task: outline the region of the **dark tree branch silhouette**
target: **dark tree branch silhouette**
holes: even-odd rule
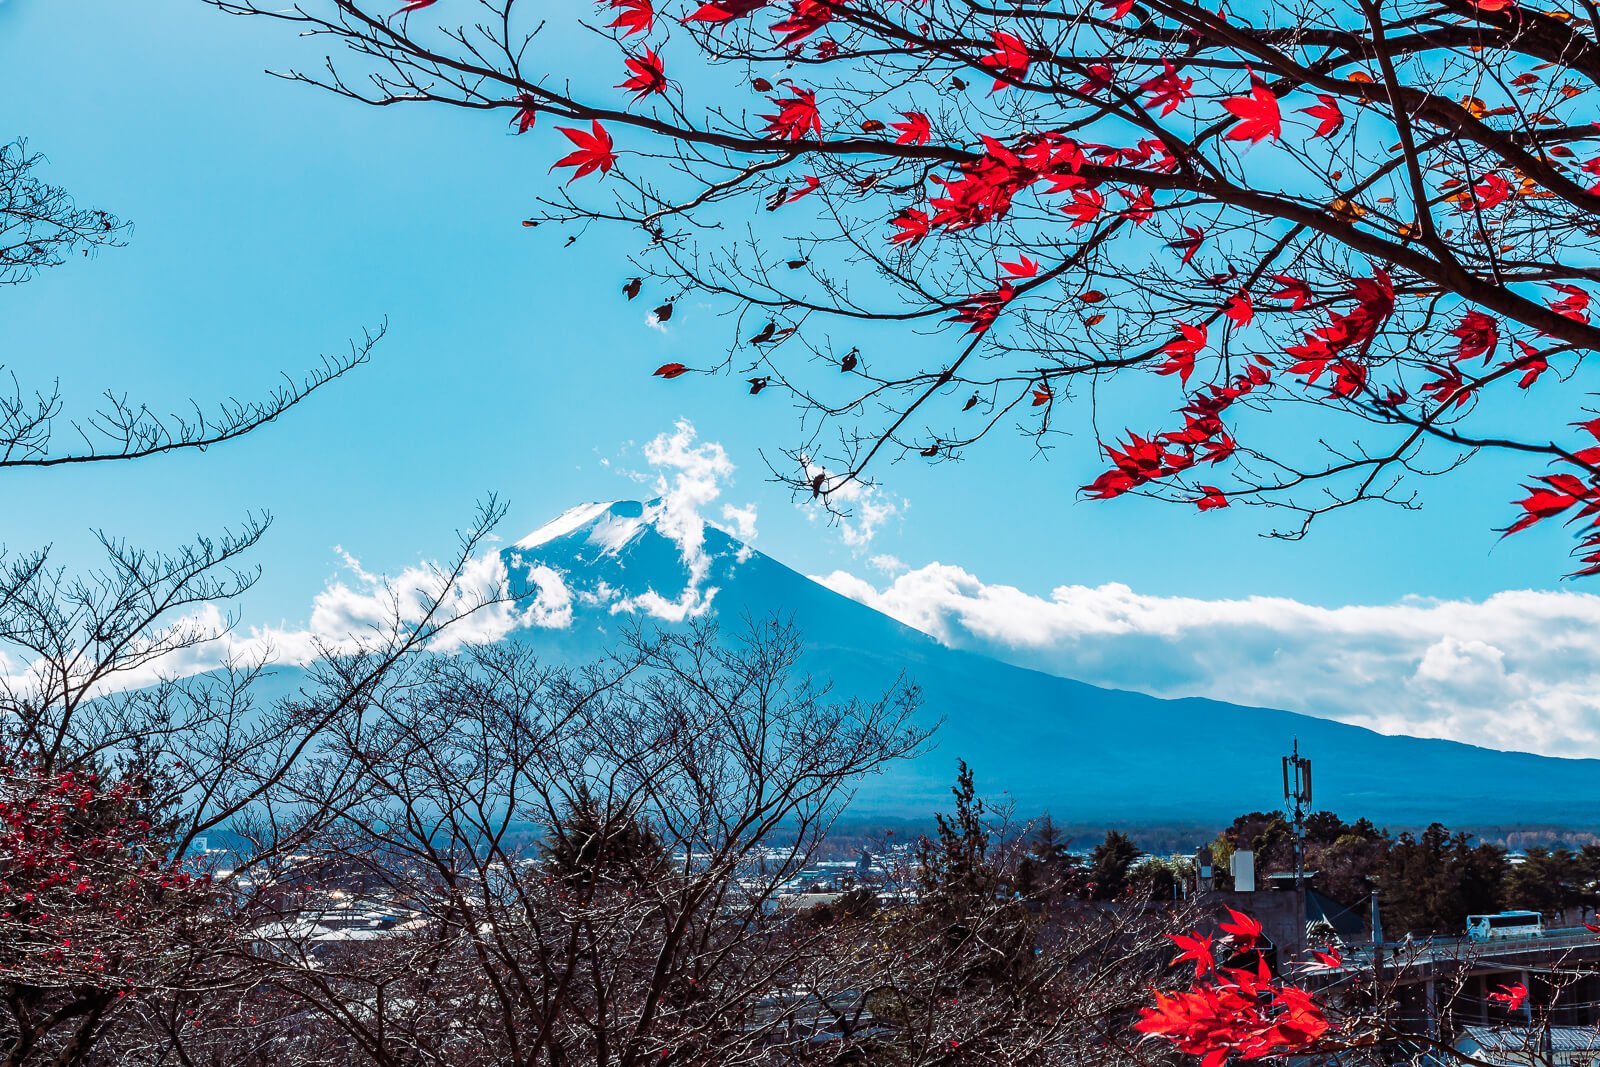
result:
[[[528,224],[616,223],[640,230],[640,246],[618,277],[654,276],[663,313],[684,293],[703,293],[733,317],[737,337],[721,360],[660,368],[662,378],[722,369],[750,377],[752,392],[787,391],[798,408],[799,436],[773,468],[799,492],[847,508],[850,486],[890,460],[955,460],[997,429],[1013,427],[1046,448],[1068,434],[1093,439],[1106,463],[1081,491],[1096,500],[1137,493],[1208,509],[1255,502],[1290,514],[1272,533],[1300,538],[1318,516],[1366,500],[1416,507],[1415,478],[1447,473],[1485,449],[1523,456],[1532,482],[1507,532],[1561,514],[1579,525],[1581,574],[1600,568],[1600,487],[1584,362],[1600,339],[1587,288],[1600,278],[1600,157],[1584,160],[1600,52],[1591,20],[1502,0],[1368,0],[1215,10],[1183,0],[992,4],[971,0],[886,4],[817,0],[600,3],[598,20],[553,28],[545,10],[514,0],[395,5],[339,0],[282,5],[210,0],[221,11],[275,19],[331,46],[324,66],[283,75],[374,106],[432,103],[497,114],[521,134],[557,126],[565,157],[540,140],[542,161],[578,183],[547,191]],[[572,33],[617,56],[615,78],[572,60]]]
[[[375,604],[369,629],[320,636],[294,687],[272,682],[271,648],[232,649],[227,608],[259,575],[240,561],[266,531],[265,518],[172,552],[145,551],[105,538],[105,568],[76,578],[51,565],[45,552],[10,561],[0,583],[0,1062],[10,1066],[139,1061],[140,1049],[173,1050],[159,1021],[230,1003],[258,981],[256,970],[239,965],[261,896],[287,858],[346,816],[343,797],[317,798],[298,789],[332,742],[451,627],[508,599],[505,590],[474,588],[464,582],[467,566],[480,554],[504,508],[490,499],[463,533],[455,559],[432,570],[419,588],[391,586]]]
[[[282,383],[255,399],[228,399],[209,406],[191,400],[187,410],[163,414],[117,390],[104,391],[99,405],[79,416],[70,415],[58,382],[42,388],[25,386],[15,369],[0,368],[8,377],[8,385],[0,385],[0,468],[42,468],[144,458],[173,451],[201,450],[242,437],[276,420],[325,387],[366,362],[387,328],[384,324],[351,344],[347,352],[322,358],[316,367],[297,377],[285,374]],[[132,225],[103,210],[79,207],[71,194],[39,176],[45,160],[20,139],[0,146],[0,291],[32,280],[40,271],[65,264],[75,252],[87,257],[101,249],[122,247]],[[64,429],[71,443],[57,445],[58,432]]]

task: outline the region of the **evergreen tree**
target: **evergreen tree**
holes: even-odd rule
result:
[[[1149,857],[1132,869],[1132,880],[1140,895],[1156,903],[1174,901],[1184,894],[1181,886],[1188,885],[1193,875],[1193,863],[1185,858],[1169,860],[1153,857]]]
[[[1349,828],[1337,814],[1330,811],[1316,811],[1305,817],[1305,835],[1308,846],[1333,844],[1348,832]]]
[[[631,813],[615,810],[598,800],[586,786],[581,786],[562,817],[552,828],[543,848],[545,866],[553,875],[588,887],[603,882],[637,883],[660,875],[665,858],[661,842],[648,826]]]
[[[1115,830],[1108,830],[1104,839],[1090,854],[1088,875],[1090,896],[1094,899],[1105,900],[1121,897],[1128,890],[1132,865],[1143,854],[1126,834]]]
[[[1581,857],[1564,848],[1552,849],[1536,846],[1528,849],[1525,861],[1507,872],[1505,880],[1505,897],[1509,907],[1540,911],[1553,920],[1571,910],[1575,917],[1577,908],[1591,899]]]
[[[1451,912],[1443,918],[1447,927],[1458,927],[1463,929],[1467,915],[1496,913],[1506,906],[1506,880],[1509,869],[1503,849],[1486,843],[1471,848],[1467,834],[1459,833],[1455,836],[1453,858],[1457,898]]]
[[[1034,963],[1034,923],[1024,903],[1015,894],[1016,872],[1006,870],[990,847],[991,835],[985,823],[985,805],[976,793],[971,769],[962,761],[959,766],[953,814],[936,814],[936,834],[919,840],[917,849],[921,920],[934,926],[954,969],[949,978],[957,987],[990,989],[1017,986]]]
[[[1465,834],[1452,835],[1446,827],[1434,822],[1418,837],[1403,832],[1396,840],[1378,874],[1383,893],[1386,930],[1391,933],[1426,932],[1458,933],[1464,930],[1467,915],[1497,912],[1506,903],[1502,888],[1506,867],[1503,851],[1486,843],[1473,847]]]
[[[1068,850],[1070,842],[1046,812],[1032,832],[1026,851],[1017,864],[1016,888],[1022,895],[1031,899],[1042,899],[1054,896],[1075,895],[1082,889],[1083,871],[1079,858]]]
[[[1000,873],[989,860],[990,835],[984,823],[984,801],[977,796],[972,771],[963,760],[959,765],[957,783],[952,789],[956,804],[953,814],[936,813],[936,835],[921,838],[917,844],[918,880],[922,899],[925,904],[960,913],[968,910],[974,902],[993,900],[1001,884]]]
[[[1248,812],[1236,818],[1231,826],[1222,832],[1229,846],[1227,851],[1230,856],[1234,851],[1249,850],[1255,854],[1256,869],[1260,872],[1292,870],[1294,853],[1292,828],[1280,812]]]

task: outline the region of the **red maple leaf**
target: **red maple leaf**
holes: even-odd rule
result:
[[[1202,976],[1213,970],[1216,965],[1212,945],[1212,937],[1195,931],[1190,934],[1171,934],[1167,935],[1180,950],[1179,955],[1171,962],[1176,965],[1186,960],[1192,960],[1195,965],[1197,977]]]
[[[911,208],[906,208],[891,223],[900,231],[889,238],[892,244],[915,243],[926,237],[930,231],[930,218],[925,212]]]
[[[1227,300],[1222,309],[1224,315],[1240,327],[1248,325],[1253,320],[1253,305],[1251,297],[1247,291],[1242,290]]]
[[[766,5],[768,0],[711,0],[682,20],[686,23],[695,21],[713,23],[720,23],[747,16]]]
[[[1329,137],[1337,133],[1343,126],[1345,118],[1336,98],[1327,94],[1318,94],[1319,105],[1298,110],[1320,121],[1313,135],[1318,138]]]
[[[792,193],[787,194],[780,204],[792,203],[806,196],[820,188],[821,180],[814,175],[805,175],[803,179],[804,183],[801,188]]]
[[[1517,339],[1516,343],[1523,353],[1522,357],[1508,362],[1503,365],[1525,371],[1517,384],[1520,389],[1527,390],[1544,373],[1550,369],[1546,355],[1524,341]]]
[[[1182,239],[1168,242],[1168,247],[1184,251],[1180,265],[1187,265],[1203,242],[1206,232],[1204,228],[1185,225],[1181,227],[1187,236]]]
[[[1429,369],[1439,377],[1422,385],[1422,390],[1430,395],[1441,406],[1449,404],[1453,401],[1455,407],[1459,408],[1469,401],[1475,387],[1467,383],[1459,370],[1453,367],[1448,368],[1429,363]]]
[[[1153,191],[1147,187],[1140,187],[1136,193],[1127,188],[1118,188],[1117,193],[1129,200],[1129,206],[1121,212],[1120,216],[1136,224],[1144,224],[1152,218],[1154,212]]]
[[[670,380],[687,373],[690,369],[683,364],[676,362],[671,362],[662,365],[653,372],[653,376],[659,377]]]
[[[1017,293],[1009,281],[1001,284],[994,290],[971,294],[959,307],[955,315],[949,317],[946,321],[967,323],[969,334],[983,334],[992,326],[1005,306]]]
[[[1135,487],[1137,481],[1120,470],[1110,470],[1098,476],[1095,481],[1080,488],[1093,499],[1111,499],[1124,493]]]
[[[1009,275],[1014,278],[1027,278],[1037,276],[1039,264],[1026,255],[1022,255],[1017,262],[999,261],[999,266]]]
[[[1241,948],[1248,949],[1253,948],[1262,937],[1263,929],[1261,922],[1228,906],[1230,921],[1218,923],[1218,928],[1236,942]]]
[[[979,60],[980,65],[994,72],[996,76],[991,92],[1023,79],[1031,62],[1026,44],[1022,39],[1007,31],[992,31],[992,38],[997,50]]]
[[[407,3],[396,11],[392,17],[398,17],[399,15],[406,14],[432,6],[438,0],[411,0],[411,2]]]
[[[1579,287],[1564,283],[1549,283],[1551,287],[1563,294],[1562,298],[1551,303],[1549,308],[1559,314],[1586,324],[1589,320],[1587,311],[1590,303],[1590,295]]]
[[[1147,110],[1159,107],[1161,116],[1167,115],[1192,96],[1193,78],[1180,78],[1170,59],[1163,57],[1163,71],[1142,83],[1138,92],[1150,94],[1145,104]]]
[[[1480,310],[1472,309],[1467,312],[1458,326],[1450,332],[1459,340],[1457,351],[1452,358],[1458,361],[1482,355],[1486,361],[1491,358],[1498,343],[1498,321]]]
[[[1540,476],[1535,480],[1545,485],[1524,485],[1531,495],[1515,503],[1526,513],[1503,532],[1502,536],[1508,536],[1561,513],[1581,501],[1594,498],[1596,491],[1586,485],[1576,476],[1565,474]]]
[[[576,146],[575,150],[552,165],[551,170],[569,166],[577,168],[568,183],[596,171],[604,175],[615,165],[617,157],[610,137],[598,120],[592,120],[592,130],[587,132],[580,129],[561,127],[557,128]]]
[[[1012,150],[991,138],[983,137],[986,153],[979,159],[961,164],[958,177],[953,179],[934,176],[931,180],[945,189],[943,195],[930,199],[930,206],[937,210],[931,224],[953,230],[961,230],[999,219],[1008,213],[1015,194],[1041,178],[1038,171],[1026,163]]]
[[[1338,359],[1331,365],[1335,375],[1331,390],[1335,396],[1348,398],[1359,394],[1365,387],[1368,371],[1364,363],[1348,359]]]
[[[1181,323],[1176,324],[1180,335],[1169,342],[1160,350],[1169,358],[1155,368],[1156,373],[1162,375],[1178,374],[1182,383],[1186,385],[1194,369],[1196,357],[1207,343],[1207,329],[1204,323],[1193,325]]]
[[[1063,212],[1073,219],[1071,228],[1075,228],[1095,222],[1104,208],[1104,199],[1098,191],[1091,189],[1078,189],[1073,192],[1073,201],[1062,208]]]
[[[1488,994],[1488,999],[1503,1003],[1508,1012],[1516,1012],[1521,1008],[1528,996],[1528,988],[1524,985],[1519,983],[1514,985],[1501,984],[1498,988],[1504,992],[1495,992]]]
[[[808,132],[820,138],[821,132],[820,116],[816,104],[814,91],[793,86],[793,97],[771,97],[773,104],[779,109],[777,114],[761,115],[769,123],[762,131],[784,139],[795,140],[804,139]]]
[[[1493,209],[1511,197],[1513,191],[1509,182],[1498,174],[1489,172],[1476,184],[1472,185],[1466,194],[1460,194],[1456,197],[1458,210],[1464,212]]]
[[[655,51],[646,47],[643,56],[628,56],[625,63],[630,77],[615,87],[634,92],[634,104],[650,95],[664,92],[668,83],[661,59]]]
[[[630,36],[636,33],[648,33],[652,30],[655,15],[652,0],[610,0],[610,6],[618,12],[616,19],[608,24],[608,28],[619,28],[625,31],[623,36]]]
[[[1343,967],[1343,959],[1342,955],[1336,946],[1330,946],[1325,950],[1312,950],[1311,954],[1317,965],[1317,969],[1338,970]]]
[[[928,118],[921,112],[901,112],[906,121],[902,123],[893,123],[891,127],[900,132],[896,139],[897,144],[925,145],[930,141],[931,129]]]
[[[1237,117],[1238,121],[1225,135],[1226,139],[1245,140],[1257,143],[1269,137],[1277,141],[1281,132],[1281,114],[1278,99],[1261,79],[1252,76],[1252,95],[1225,99],[1223,103],[1224,108]]]
[[[834,13],[833,7],[824,0],[797,0],[791,9],[790,17],[773,24],[770,28],[773,33],[781,35],[780,46],[789,46],[806,38],[832,20]]]
[[[520,106],[511,121],[517,128],[518,135],[534,128],[537,116],[537,100],[530,94],[524,93],[517,96],[516,101]]]
[[[1205,511],[1229,507],[1229,502],[1221,490],[1214,486],[1202,485],[1197,487],[1206,495],[1194,501],[1198,510]]]
[[[1088,74],[1088,79],[1078,87],[1078,92],[1090,95],[1113,88],[1115,84],[1115,71],[1113,67],[1107,64],[1092,64],[1087,68]]]
[[[1291,299],[1291,310],[1301,310],[1315,295],[1307,282],[1286,274],[1274,274],[1270,278],[1284,287],[1279,291],[1268,295],[1270,299]]]
[[[1200,1057],[1201,1067],[1222,1067],[1231,1060],[1241,1062],[1287,1056],[1309,1050],[1330,1028],[1325,1014],[1308,991],[1277,981],[1267,967],[1264,954],[1258,953],[1254,968],[1217,966],[1208,939],[1197,933],[1172,939],[1184,950],[1175,963],[1194,958],[1197,972],[1189,989],[1167,993],[1156,991],[1154,1005],[1142,1009],[1134,1030],[1169,1041],[1181,1052]],[[1202,486],[1208,496],[1195,503],[1201,508],[1225,506],[1225,498],[1214,487]]]

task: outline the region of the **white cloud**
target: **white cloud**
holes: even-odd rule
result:
[[[677,544],[688,577],[681,593],[670,599],[653,589],[617,599],[610,608],[614,612],[640,612],[674,623],[709,612],[718,587],[707,585],[713,560],[705,547],[706,509],[716,501],[736,469],[720,443],[699,441],[695,427],[687,420],[679,419],[671,432],[660,434],[644,447],[646,462],[656,470],[655,491],[660,503],[647,510],[640,523],[653,522],[657,530]],[[737,537],[748,539],[755,536],[757,516],[755,505],[741,507],[725,504],[720,513]]]
[[[454,584],[446,591],[447,572],[438,564],[423,561],[390,577],[368,571],[354,555],[336,546],[344,573],[314,596],[306,625],[232,628],[222,605],[204,604],[171,623],[175,629],[207,638],[114,676],[105,688],[123,690],[151,685],[161,679],[199,674],[230,662],[306,665],[327,651],[347,652],[382,641],[397,629],[418,625],[436,599],[440,606],[435,619],[455,619],[428,643],[432,651],[451,653],[473,644],[492,643],[521,628],[563,629],[573,622],[573,594],[560,574],[542,564],[526,567],[520,577],[532,595],[511,599],[508,568],[499,551],[490,550],[468,561]],[[14,684],[24,684],[36,671],[35,665],[0,657],[0,676]],[[514,555],[513,566],[524,567]]]
[[[523,626],[550,629],[568,629],[573,623],[573,594],[562,575],[546,565],[533,565],[526,570],[525,579],[537,589],[537,594],[526,605],[519,620]]]
[[[757,510],[755,504],[747,504],[741,508],[730,504],[725,504],[722,509],[723,526],[734,536],[743,541],[752,541],[757,535]]]
[[[1275,596],[1212,600],[1138,594],[1125,585],[1061,586],[1042,596],[984,581],[960,567],[934,563],[899,575],[883,587],[841,571],[816,580],[945,642],[1084,681],[1171,697],[1194,695],[1310,713],[1378,729],[1558,755],[1600,755],[1600,595],[1570,592],[1509,591],[1478,601],[1407,598],[1391,604],[1325,608]]]
[[[738,540],[740,544],[735,557],[737,563],[745,563],[755,552],[749,543],[757,537],[757,510],[755,504],[751,503],[740,508],[726,503],[722,509],[722,522],[718,525]]]
[[[442,603],[441,616],[462,615],[430,643],[434,651],[451,652],[473,644],[495,642],[523,628],[566,629],[573,625],[576,605],[679,621],[707,613],[718,590],[708,583],[714,561],[706,546],[707,515],[736,470],[721,444],[700,441],[691,422],[681,420],[646,444],[643,451],[652,473],[623,472],[652,486],[657,499],[640,511],[615,510],[608,502],[576,506],[525,537],[503,554],[497,546],[470,560]],[[342,572],[314,596],[306,624],[231,629],[222,609],[208,604],[176,623],[194,633],[214,636],[117,678],[117,688],[135,688],[169,677],[200,673],[230,661],[306,664],[326,650],[349,650],[402,626],[418,623],[442,589],[447,573],[436,563],[421,562],[389,577],[369,570],[343,546],[334,547]],[[534,549],[587,527],[587,542],[605,551],[620,551],[650,525],[676,545],[686,577],[682,592],[670,597],[650,588],[630,595],[602,580],[583,582],[583,575],[563,573],[534,557]],[[757,537],[757,506],[721,504],[718,525],[743,542]],[[0,655],[0,678],[20,682],[28,677],[31,664]],[[528,594],[511,600],[512,585]],[[746,547],[737,559],[749,558]]]
[[[333,582],[314,598],[308,630],[275,636],[303,643],[315,639],[341,647],[381,635],[398,622],[406,626],[420,622],[434,601],[444,593],[440,610],[444,617],[461,616],[433,641],[434,650],[449,652],[471,644],[492,642],[523,626],[563,627],[571,623],[571,598],[560,576],[546,567],[535,567],[525,575],[537,594],[521,603],[509,600],[510,577],[500,552],[494,549],[468,561],[456,583],[445,592],[446,573],[437,564],[425,563],[406,568],[392,578],[370,573],[346,553],[345,560],[354,583]],[[272,639],[275,633],[263,630],[253,635],[255,640]]]

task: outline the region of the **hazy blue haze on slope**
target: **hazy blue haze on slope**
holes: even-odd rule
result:
[[[1580,824],[1600,820],[1600,761],[1561,759],[1491,750],[1447,741],[1390,736],[1324,719],[1203,699],[1166,700],[1088,685],[951,648],[810,580],[714,528],[706,528],[706,552],[714,559],[707,585],[717,587],[712,608],[725,628],[775,611],[793,618],[806,635],[810,669],[845,693],[877,693],[904,673],[922,687],[927,723],[942,718],[933,751],[865,783],[852,810],[857,817],[920,817],[945,806],[958,757],[972,764],[985,793],[1009,792],[1024,815],[1046,810],[1067,821],[1214,821],[1277,804],[1280,791],[1278,759],[1296,738],[1316,762],[1318,806],[1392,825],[1441,820],[1453,825]],[[650,587],[671,600],[684,588],[686,574],[679,546],[646,523],[626,539],[596,535],[598,525],[641,515],[641,504],[617,504],[584,525],[532,547],[507,549],[503,554],[514,582],[537,562],[563,573],[574,590],[595,590],[602,583],[634,595]],[[598,654],[627,617],[596,605],[579,608],[570,630],[515,630],[513,637],[569,659]]]

